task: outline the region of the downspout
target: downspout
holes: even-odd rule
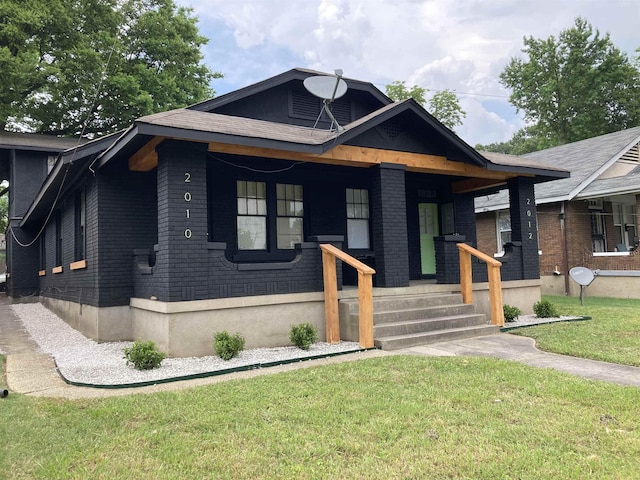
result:
[[[561,232],[562,240],[562,256],[564,281],[565,285],[565,295],[569,297],[570,290],[569,277],[568,272],[569,268],[568,263],[568,244],[566,228],[566,216],[565,207],[566,201],[561,202],[560,223]]]

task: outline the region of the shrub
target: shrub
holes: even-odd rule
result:
[[[222,331],[214,334],[214,347],[216,355],[217,355],[224,360],[229,360],[235,357],[244,349],[245,343],[244,337],[238,333],[231,335],[226,331]]]
[[[518,316],[522,314],[521,310],[517,307],[508,305],[509,304],[504,304],[503,307],[504,317],[506,322],[513,322]]]
[[[143,341],[135,341],[131,347],[125,347],[123,350],[125,357],[127,366],[131,364],[138,370],[149,370],[159,367],[166,356],[165,352],[158,351],[153,341],[141,342]]]
[[[316,327],[309,323],[298,324],[291,327],[289,339],[296,346],[304,350],[309,350],[310,346],[317,341],[318,335]]]
[[[556,307],[550,301],[546,300],[542,300],[535,303],[533,307],[534,312],[538,318],[543,318],[560,317],[559,313]]]

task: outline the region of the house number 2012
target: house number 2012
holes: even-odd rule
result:
[[[188,191],[186,191],[183,197],[185,202],[188,204],[192,199],[191,193]],[[184,236],[188,239],[192,238],[192,231],[189,227],[184,230]],[[191,174],[188,172],[184,172],[184,183],[191,183]],[[190,217],[190,208],[185,208],[185,216],[188,220]]]
[[[528,233],[527,231],[527,237],[529,240],[533,240],[533,232],[529,231]],[[532,211],[529,209],[527,209],[526,212],[527,217],[532,217]],[[531,200],[530,198],[526,198],[526,205],[531,205]],[[527,225],[530,230],[532,227],[532,222],[528,220]]]

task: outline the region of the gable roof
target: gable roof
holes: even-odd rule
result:
[[[302,81],[308,77],[317,75],[324,76],[332,76],[324,72],[316,71],[310,69],[294,68],[290,70],[256,83],[208,100],[186,107],[190,110],[194,110],[212,112],[217,108],[242,99],[287,83],[293,80],[298,80]],[[394,102],[371,83],[345,77],[340,77],[347,83],[348,89],[364,91],[368,93],[378,100],[382,106]]]
[[[570,200],[579,197],[583,197],[590,192],[603,191],[607,185],[617,189],[619,182],[624,182],[634,191],[640,190],[640,177],[621,177],[628,179],[614,178],[597,180],[599,176],[623,156],[626,152],[640,141],[640,126],[600,136],[531,153],[521,156],[528,161],[539,161],[546,165],[551,165],[564,168],[570,171],[571,177],[535,185],[536,204],[542,204]],[[495,194],[476,198],[476,212],[482,212],[509,208],[508,192],[503,190]]]

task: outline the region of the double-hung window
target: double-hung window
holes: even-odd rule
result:
[[[497,221],[497,243],[498,243],[497,247],[498,253],[504,252],[504,244],[511,242],[511,225],[510,210],[501,210],[497,212],[496,223]]]
[[[617,203],[613,203],[613,219],[616,248],[622,251],[630,250],[634,247],[637,240],[636,213],[636,209],[635,205]]]
[[[290,250],[294,249],[295,244],[303,242],[304,207],[303,202],[303,185],[272,183],[239,180],[237,183],[237,243],[239,251],[259,251]]]
[[[75,260],[77,261],[85,259],[86,255],[86,196],[84,188],[76,193],[75,202]]]
[[[356,189],[346,188],[346,195],[347,221],[347,244],[349,249],[370,249],[369,226],[369,201],[368,190],[364,189]]]
[[[267,250],[267,213],[266,186],[265,182],[243,181],[241,180],[237,182],[237,241],[239,250]]]
[[[303,190],[301,185],[285,184],[276,184],[277,211],[277,249],[293,249],[296,243],[301,243],[303,239]]]

